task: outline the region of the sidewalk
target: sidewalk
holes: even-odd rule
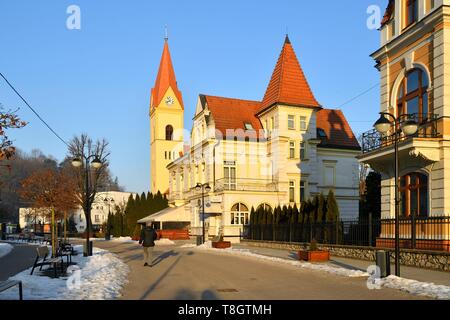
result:
[[[450,286],[450,273],[406,266],[401,266],[401,277],[403,278],[443,285]],[[297,252],[293,251],[277,249],[255,247],[246,245],[236,244],[232,246],[237,249],[246,249],[258,254],[280,258],[297,260]],[[332,256],[329,264],[346,268],[366,271],[369,266],[376,264],[372,261],[368,261],[346,258]],[[395,274],[395,266],[391,264],[391,274]]]
[[[27,269],[32,266],[36,257],[36,247],[25,244],[17,244],[11,243],[15,248],[7,255],[1,258],[0,259],[0,281],[4,281],[22,271]]]

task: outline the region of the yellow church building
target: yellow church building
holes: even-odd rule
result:
[[[144,221],[177,221],[190,223],[191,235],[201,235],[204,226],[208,237],[223,235],[227,240],[238,241],[244,226],[249,223],[251,208],[263,207],[272,209],[279,205],[296,205],[300,208],[301,202],[321,193],[328,194],[329,190],[334,190],[339,207],[341,220],[358,217],[359,196],[358,187],[359,182],[357,157],[360,153],[360,146],[342,111],[323,108],[316,99],[308,83],[288,36],[287,35],[262,102],[200,94],[198,98],[189,139],[189,145],[185,146],[183,141],[183,123],[184,109],[182,97],[178,87],[166,39],[157,79],[151,93],[150,114],[151,138],[151,184],[153,192],[160,191],[167,194],[171,208]],[[205,220],[202,222],[202,194],[195,189],[198,184],[207,185],[211,188],[205,196]]]

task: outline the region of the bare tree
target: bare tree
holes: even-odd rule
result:
[[[81,134],[83,135],[74,137],[69,143],[68,157],[71,159],[78,159],[84,162],[83,163],[82,167],[77,169],[66,167],[66,170],[70,170],[75,175],[79,192],[78,195],[78,203],[82,206],[87,223],[86,228],[87,238],[92,230],[89,228],[92,226],[90,212],[100,186],[104,184],[109,178],[109,173],[108,169],[109,163],[108,159],[109,155],[108,148],[108,142],[104,139],[98,140],[94,143],[92,139],[86,134]],[[101,162],[102,166],[98,168],[94,168],[88,164],[94,159]]]
[[[20,120],[18,116],[14,113],[16,112],[8,111],[4,112],[2,104],[0,104],[0,160],[10,159],[14,155],[15,151],[15,147],[13,146],[11,141],[6,134],[6,129],[21,128],[26,125],[26,122]]]

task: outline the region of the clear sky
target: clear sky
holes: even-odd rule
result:
[[[169,1],[136,0],[132,1],[80,0],[48,0],[44,1],[2,0],[0,4],[0,69],[57,132],[67,141],[79,133],[87,133],[94,138],[106,138],[110,143],[112,172],[129,191],[148,191],[150,183],[149,118],[148,114],[150,90],[155,80],[163,46],[164,26],[168,25],[170,47],[179,87],[183,94],[185,106],[185,125],[190,130],[197,98],[200,93],[261,101],[282,47],[286,29],[317,100],[326,108],[336,108],[379,82],[379,76],[369,55],[379,47],[379,31],[368,29],[366,22],[369,16],[366,12],[369,5],[379,5],[383,14],[388,0],[350,0],[330,1],[285,0]],[[26,151],[36,148],[61,160],[66,155],[66,148],[31,112],[0,79],[0,102],[8,108],[20,108],[18,114],[30,124],[24,129],[11,131],[10,136],[18,147]],[[370,129],[379,111],[379,87],[341,108],[357,135]],[[81,30],[66,29],[67,7],[74,4],[81,8]]]

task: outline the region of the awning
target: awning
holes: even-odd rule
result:
[[[187,222],[191,221],[191,215],[189,206],[182,206],[180,207],[170,207],[144,218],[137,221],[138,224],[145,224],[151,222]]]

